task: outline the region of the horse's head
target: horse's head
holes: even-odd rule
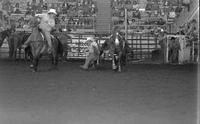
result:
[[[15,29],[11,28],[7,29],[1,32],[0,35],[1,39],[3,40],[7,37],[9,37],[14,31],[15,33]]]
[[[119,46],[120,45],[119,32],[116,32],[114,42],[115,46]]]
[[[112,33],[110,40],[111,38],[112,45],[116,48],[122,48],[124,43],[125,39],[120,33],[121,32],[116,31],[113,35]]]

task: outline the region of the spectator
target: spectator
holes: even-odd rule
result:
[[[179,55],[180,45],[179,40],[174,37],[173,36],[170,40],[169,45],[169,61],[172,63],[178,63],[178,59]]]
[[[195,41],[198,40],[197,24],[197,23],[196,19],[193,19],[189,24],[188,31],[187,29],[186,36],[187,40],[189,45],[191,46],[193,44],[191,43]]]

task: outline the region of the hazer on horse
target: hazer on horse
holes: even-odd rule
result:
[[[116,71],[121,72],[122,70],[122,66],[126,64],[127,56],[127,52],[128,54],[129,47],[125,39],[119,30],[118,27],[115,27],[112,33],[112,34],[109,39],[106,40],[102,45],[100,52],[100,57],[104,52],[105,51],[109,51],[111,55],[112,59],[112,69],[114,70],[118,70]]]
[[[50,9],[48,13],[40,15],[39,23],[33,29],[32,33],[26,42],[25,41],[24,47],[30,47],[30,50],[32,55],[33,61],[32,59],[32,64],[31,68],[32,68],[34,72],[37,71],[38,64],[39,60],[42,56],[43,55],[49,55],[51,58],[53,66],[56,67],[58,63],[58,57],[63,55],[63,48],[61,43],[59,39],[56,37],[50,34],[50,32],[54,29],[55,23],[55,18],[56,12],[54,9]]]

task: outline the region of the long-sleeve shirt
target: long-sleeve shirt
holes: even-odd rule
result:
[[[51,29],[55,27],[55,19],[50,17],[49,15],[45,13],[46,14],[39,14],[38,16],[41,18],[40,23],[42,25],[48,26],[49,27],[46,27]]]
[[[90,54],[99,54],[95,52],[99,52],[95,50],[98,50],[98,46],[96,42],[94,41],[91,43],[90,44],[87,49],[86,52],[86,56],[88,56]]]

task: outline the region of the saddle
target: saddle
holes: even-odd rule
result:
[[[38,27],[37,26],[38,30],[38,31],[41,36],[43,41],[46,41],[44,34],[43,34],[41,29]],[[51,33],[51,37],[52,39],[55,38]]]
[[[42,36],[43,42],[45,39],[45,37],[43,33],[41,31],[40,34]]]
[[[41,31],[40,34],[42,37],[43,41],[45,41],[46,40],[44,35]],[[55,38],[52,34],[50,35],[52,39]]]

